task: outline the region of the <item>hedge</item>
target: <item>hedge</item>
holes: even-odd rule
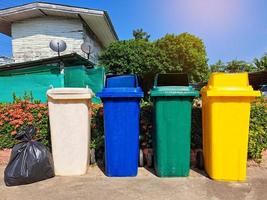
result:
[[[32,124],[37,127],[38,131],[34,139],[38,140],[49,147],[50,147],[50,141],[47,104],[45,104],[38,102],[33,102],[29,100],[17,100],[11,104],[0,104],[0,149],[8,148],[12,148],[17,141],[12,137],[20,130],[28,124]],[[248,157],[257,160],[255,161],[260,161],[262,151],[267,148],[267,101],[260,97],[258,100],[252,103],[250,125],[248,151]],[[103,115],[103,109],[102,105],[92,104],[91,139],[90,148],[94,149],[102,154],[104,150],[104,138]],[[141,108],[140,133],[140,148],[152,148],[152,103],[141,101]],[[194,103],[192,114],[192,128],[191,149],[197,149],[202,148],[202,139],[201,106]]]
[[[262,155],[262,151],[267,148],[267,99],[261,98],[260,98],[255,102],[253,103],[251,107],[250,126],[249,137],[248,150],[248,154],[249,158],[251,158],[257,161],[260,161]]]
[[[44,145],[50,146],[50,138],[49,131],[48,115],[47,104],[37,103],[32,103],[27,100],[23,101],[20,101],[13,104],[0,104],[0,149],[7,148],[12,148],[18,141],[15,140],[13,136],[15,135],[23,128],[28,124],[33,124],[38,129],[37,133],[34,138],[35,139],[41,141]]]

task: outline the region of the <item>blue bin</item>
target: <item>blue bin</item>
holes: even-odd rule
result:
[[[138,78],[134,75],[129,75],[125,76],[107,77],[106,86],[97,96],[100,97],[104,105],[104,120],[105,142],[105,171],[107,176],[115,177],[136,176],[138,168],[139,148],[139,130],[140,108],[140,101],[143,96],[143,92],[138,85]]]

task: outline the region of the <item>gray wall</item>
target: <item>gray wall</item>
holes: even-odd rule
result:
[[[65,18],[57,17],[43,17],[41,18],[35,18],[27,20],[16,22],[12,24],[12,41],[13,55],[15,62],[21,62],[34,60],[51,57],[57,55],[57,53],[52,51],[49,47],[49,42],[53,39],[60,39],[64,40],[67,44],[67,49],[62,54],[67,54],[75,52],[85,57],[87,56],[81,51],[80,47],[84,40],[90,42],[93,47],[94,57],[98,54],[101,49],[101,46],[96,37],[93,37],[93,34],[88,32],[83,23],[78,19]]]

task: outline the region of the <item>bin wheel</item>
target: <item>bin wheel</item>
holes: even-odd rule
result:
[[[198,169],[204,169],[204,163],[203,152],[202,151],[198,151],[196,156],[197,166]]]
[[[144,166],[144,159],[143,152],[140,148],[139,155],[139,166],[142,167]]]

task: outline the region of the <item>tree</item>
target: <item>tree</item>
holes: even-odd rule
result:
[[[146,32],[144,32],[142,28],[134,30],[133,31],[133,35],[134,39],[137,39],[135,40],[139,39],[143,39],[147,41],[149,40],[150,36],[151,35]]]
[[[107,69],[107,71],[116,74],[138,74],[141,78],[141,85],[145,93],[151,88],[153,84],[153,80],[156,73],[161,72],[165,69],[169,68],[169,64],[168,59],[165,55],[163,51],[156,47],[154,43],[147,40],[141,39],[130,39],[132,40],[118,41],[114,42],[110,44],[108,48],[101,52],[99,59],[100,64],[104,65]]]
[[[176,35],[168,35],[154,42],[150,42],[148,39],[149,34],[140,29],[133,31],[134,39],[114,42],[100,54],[99,59],[100,64],[104,65],[110,73],[119,74],[135,73],[142,76],[150,74],[153,80],[153,75],[159,72],[163,73],[168,72],[183,72],[188,73],[191,81],[197,81],[195,82],[206,80],[208,73],[208,68],[205,47],[202,41],[198,38],[187,33],[175,36]]]
[[[238,72],[251,72],[258,71],[257,67],[256,67],[251,63],[246,62],[241,60],[233,60],[229,62],[225,63],[227,64],[224,63],[220,60],[218,60],[215,64],[211,65],[210,66],[210,71],[213,72],[233,72],[231,73]],[[256,60],[255,58],[254,60]]]
[[[255,71],[255,67],[251,64],[241,60],[235,60],[228,62],[226,67],[225,70],[227,72],[245,72],[243,71],[250,72]]]
[[[106,66],[109,72],[116,74],[122,74],[135,73],[141,75],[152,72],[155,73],[162,71],[162,68],[168,68],[168,61],[166,57],[162,51],[156,47],[154,43],[141,39],[136,40],[132,39],[131,40],[117,41],[112,43],[108,48],[101,52],[99,59],[100,64]]]
[[[188,73],[191,80],[197,82],[202,81],[207,79],[208,71],[207,57],[206,50],[204,44],[201,39],[193,35],[187,33],[183,33],[179,35],[168,34],[164,37],[156,41],[156,46],[160,49],[164,51],[169,61],[169,65],[165,69],[165,71],[175,71]]]
[[[210,71],[213,72],[221,72],[225,71],[226,65],[220,60],[218,60],[215,64],[211,65],[210,66]]]
[[[255,58],[253,61],[254,66],[255,64],[256,70],[256,71],[260,71],[267,70],[267,55],[265,52],[264,56],[263,56],[259,59]]]

